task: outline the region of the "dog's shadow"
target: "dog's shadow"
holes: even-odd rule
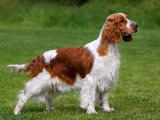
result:
[[[76,114],[77,113],[78,114],[83,113],[81,114],[85,113],[85,110],[80,108],[79,106],[75,105],[64,105],[62,106],[58,105],[54,106],[54,109],[50,110],[46,110],[45,105],[37,105],[39,106],[35,105],[33,106],[29,106],[23,109],[25,110],[22,110],[22,113],[47,113],[45,112],[49,113],[47,112],[52,113],[56,113],[57,114],[58,113],[63,114],[64,112],[64,114],[68,113],[69,114],[74,114],[72,113]]]
[[[24,105],[24,110],[23,108],[21,114],[26,113],[49,113],[47,112],[52,113],[58,114],[57,113],[61,114],[65,113],[64,114],[68,113],[69,114],[77,114],[75,113],[80,114],[86,114],[86,110],[85,110],[81,108],[80,107],[79,102],[79,98],[77,93],[75,92],[71,92],[73,93],[67,93],[63,95],[61,95],[54,100],[53,101],[53,105],[54,109],[50,110],[46,110],[46,104],[44,103],[39,103],[31,102],[31,101],[27,104],[26,105],[25,107]]]

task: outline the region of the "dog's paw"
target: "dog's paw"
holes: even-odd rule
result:
[[[79,106],[83,109],[87,109],[87,105],[81,105]]]
[[[46,111],[50,111],[56,109],[53,107],[48,107],[47,106]]]
[[[87,110],[87,114],[96,114],[98,113],[94,110]]]
[[[14,115],[19,115],[20,113],[21,112],[17,109],[16,108],[13,112]]]
[[[113,112],[114,110],[114,108],[104,108],[104,111],[107,112]]]

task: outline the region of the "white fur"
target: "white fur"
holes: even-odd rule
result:
[[[31,98],[44,98],[42,99],[46,101],[46,109],[51,109],[52,107],[51,97],[54,97],[59,94],[63,92],[68,91],[71,89],[81,89],[80,96],[80,106],[85,109],[86,109],[88,114],[96,113],[95,106],[96,99],[102,103],[103,110],[107,112],[113,111],[114,109],[109,107],[108,96],[108,92],[110,88],[114,85],[118,76],[120,64],[120,57],[118,49],[118,45],[110,43],[109,45],[108,54],[105,56],[101,56],[97,53],[97,49],[100,43],[102,30],[101,31],[99,37],[94,41],[85,45],[86,48],[91,52],[94,57],[94,61],[92,70],[91,71],[82,81],[78,74],[76,80],[76,83],[72,86],[65,84],[67,83],[62,83],[60,79],[58,77],[52,78],[51,77],[49,73],[44,69],[38,76],[27,82],[25,88],[21,93],[19,96],[19,100],[15,109],[14,112],[15,115],[19,114],[24,104]],[[50,50],[52,51],[45,52],[43,55],[45,59],[45,62],[48,63],[57,56],[56,50]],[[97,96],[102,96],[100,97],[95,97]],[[100,91],[98,92],[95,91]]]
[[[16,115],[20,113],[21,110],[24,105],[29,99],[41,101],[46,101],[46,109],[51,109],[52,107],[52,105],[51,98],[57,96],[57,94],[58,94],[65,91],[69,91],[71,88],[72,87],[65,84],[60,82],[60,81],[57,77],[53,78],[52,79],[50,75],[44,68],[43,71],[40,73],[35,77],[31,80],[28,81],[25,86],[25,89],[21,91],[19,95],[19,99],[16,106],[14,110],[14,114]]]
[[[19,96],[19,100],[15,109],[14,112],[15,115],[19,114],[24,104],[31,98],[35,100],[35,98],[41,101],[46,101],[46,109],[50,109],[52,108],[51,97],[54,97],[59,94],[63,92],[68,91],[71,89],[81,89],[80,96],[81,100],[80,105],[82,108],[87,109],[87,113],[89,114],[96,113],[94,105],[95,101],[96,91],[96,89],[98,89],[102,95],[102,100],[104,112],[105,111],[113,111],[114,109],[109,107],[108,98],[107,100],[108,91],[111,86],[113,86],[116,81],[118,74],[120,62],[120,58],[117,45],[111,44],[109,46],[108,55],[106,56],[99,56],[96,50],[97,46],[98,48],[98,43],[100,43],[101,37],[98,38],[98,39],[90,43],[85,46],[88,50],[90,50],[94,57],[94,62],[92,70],[82,81],[78,74],[76,80],[76,83],[72,86],[71,86],[61,82],[58,77],[52,78],[51,78],[50,74],[44,69],[39,75],[30,80],[26,83],[25,90],[22,91]],[[45,53],[44,52],[45,60],[47,63],[51,60],[56,56],[55,50],[53,50]]]
[[[114,44],[110,44],[109,46],[108,55],[106,56],[99,56],[99,55],[96,51],[97,46],[98,48],[98,44],[101,39],[100,36],[97,40],[90,43],[85,46],[91,51],[94,56],[94,64],[91,72],[89,75],[94,82],[93,84],[95,84],[93,88],[92,86],[92,91],[96,91],[96,89],[98,89],[102,95],[102,104],[104,111],[113,111],[114,109],[109,107],[108,99],[105,98],[108,94],[109,89],[114,85],[118,76],[120,64],[120,57],[118,49],[118,46]],[[91,97],[86,96],[88,95],[92,95],[91,91],[90,93],[83,92],[86,91],[82,89],[87,89],[89,85],[87,84],[82,86],[81,95],[82,96],[81,103],[81,107],[83,108],[87,108],[87,112],[90,114],[91,113],[96,113],[94,108],[93,105],[95,101],[95,94],[99,94],[97,93],[93,93],[93,96]],[[88,104],[92,101],[93,98],[93,102],[92,105]],[[83,97],[84,96],[86,97]]]
[[[127,22],[127,27],[130,31],[131,29],[131,23],[134,21],[132,21],[127,18],[126,17],[123,13],[118,13],[120,14],[124,17],[126,18]]]
[[[131,21],[127,19],[127,27],[130,31],[131,27]]]
[[[43,54],[45,61],[45,63],[49,63],[51,60],[55,58],[57,54],[56,50],[52,50],[48,51]]]
[[[25,70],[26,65],[24,64],[18,65],[20,64],[13,64],[11,65],[7,65],[8,69],[9,67],[11,71],[13,71],[20,72]]]

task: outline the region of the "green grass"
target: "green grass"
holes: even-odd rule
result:
[[[109,15],[116,12],[122,12],[127,13],[130,17],[131,18],[137,21],[141,27],[146,28],[159,28],[160,26],[160,4],[159,0],[123,0],[119,1],[113,0],[91,0],[82,6],[78,7],[59,4],[56,2],[39,2],[33,3],[28,0],[22,0],[27,2],[18,2],[21,0],[0,0],[0,28],[4,27],[8,28],[13,27],[25,27],[30,28],[37,27],[42,28],[61,27],[80,28],[78,27],[87,28],[99,28],[106,18]],[[36,0],[39,1],[41,0]]]
[[[44,119],[48,120],[52,119],[59,120],[65,119],[76,120],[93,120],[107,119],[114,120],[128,120],[132,119],[137,120],[159,120],[160,116],[160,101],[160,96],[159,92],[160,84],[159,80],[160,76],[160,71],[159,67],[160,61],[160,35],[160,30],[158,30],[160,27],[160,4],[159,0],[127,0],[123,1],[109,0],[92,0],[80,7],[70,6],[59,4],[55,2],[41,2],[37,3],[27,2],[22,3],[21,0],[0,0],[0,77],[0,120],[14,120]],[[30,61],[42,52],[55,48],[84,45],[97,37],[101,26],[107,16],[115,12],[123,12],[128,14],[130,18],[138,22],[141,30],[135,34],[132,42],[128,43],[122,42],[120,46],[120,51],[122,56],[121,61],[120,77],[117,85],[110,95],[110,105],[115,108],[115,112],[109,113],[105,113],[98,107],[96,108],[98,113],[97,115],[86,115],[85,111],[79,108],[79,98],[77,92],[66,93],[53,101],[56,110],[48,112],[45,111],[45,104],[29,102],[24,108],[20,116],[13,116],[12,112],[17,101],[16,95],[18,94],[19,90],[23,89],[24,84],[27,80],[27,75],[23,73],[19,75],[15,73],[11,73],[6,67],[7,64],[14,63],[25,63]]]
[[[16,95],[18,94],[19,90],[23,88],[24,84],[27,79],[27,75],[23,73],[19,75],[15,73],[11,73],[6,67],[7,64],[14,63],[24,63],[29,61],[36,56],[44,51],[56,48],[62,47],[77,46],[82,45],[89,42],[97,37],[99,33],[99,29],[77,29],[54,28],[50,29],[0,29],[0,42],[1,40],[0,49],[0,116],[0,120],[30,120],[43,119],[48,120],[52,119],[59,120],[67,119],[74,120],[98,120],[102,119],[111,120],[128,120],[132,119],[137,120],[155,120],[160,118],[160,101],[159,103],[160,97],[159,91],[160,85],[159,79],[160,77],[160,71],[159,67],[160,63],[160,41],[159,43],[160,35],[159,37],[160,30],[142,30],[135,34],[132,42],[128,43],[122,42],[119,47],[122,56],[121,61],[120,77],[117,85],[115,89],[111,91],[110,98],[110,102],[111,106],[115,108],[115,112],[110,113],[106,113],[102,111],[99,107],[96,108],[98,113],[97,115],[87,115],[84,110],[80,109],[79,104],[79,97],[77,93],[66,93],[55,99],[53,102],[56,109],[49,112],[45,111],[45,104],[29,102],[24,108],[20,116],[13,116],[12,112],[14,108],[17,101]]]

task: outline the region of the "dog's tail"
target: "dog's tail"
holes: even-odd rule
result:
[[[7,65],[8,68],[12,71],[18,72],[19,73],[25,71],[27,71],[27,64],[10,64],[12,65]]]

